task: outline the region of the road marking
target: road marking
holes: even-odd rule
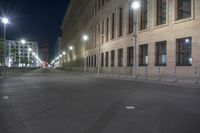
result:
[[[10,98],[7,96],[3,96],[4,101],[5,100],[8,100]]]
[[[129,110],[134,110],[136,108],[133,106],[126,106],[126,109]]]

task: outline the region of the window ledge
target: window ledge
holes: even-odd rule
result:
[[[188,18],[187,18],[176,20],[175,19],[174,24],[177,24],[182,23],[187,21],[191,21],[195,19],[192,17]]]
[[[162,24],[160,25],[154,25],[153,29],[154,29],[162,28],[170,25],[166,24]]]
[[[139,32],[137,33],[141,33],[149,31],[149,28],[146,29],[137,31]]]

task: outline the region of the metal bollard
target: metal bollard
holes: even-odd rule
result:
[[[158,67],[158,79],[160,82],[161,78],[160,67]]]
[[[196,83],[200,82],[198,80],[198,69],[199,68],[195,67],[195,83]]]
[[[149,79],[147,77],[147,67],[145,67],[145,80]]]
[[[118,79],[120,77],[119,72],[119,67],[117,67]]]
[[[177,82],[177,71],[175,66],[174,68],[174,72],[173,77],[175,82]]]

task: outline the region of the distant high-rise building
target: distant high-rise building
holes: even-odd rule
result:
[[[23,43],[20,41],[11,40],[7,40],[6,43],[6,44],[3,49],[0,50],[3,51],[4,48],[5,64],[6,66],[11,67],[38,67],[39,63],[34,57],[34,55],[38,55],[38,43],[36,42],[31,41],[27,41]]]
[[[41,48],[39,49],[41,58],[42,58],[43,63],[43,67],[46,68],[48,66],[49,56],[49,46],[48,48],[49,44],[49,41],[47,40],[45,40]]]

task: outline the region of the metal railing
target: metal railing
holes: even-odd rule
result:
[[[36,68],[0,68],[0,76],[5,76],[14,74],[21,73],[33,70],[38,69]]]
[[[175,82],[180,81],[196,83],[200,83],[200,66],[176,66],[170,65],[172,66],[165,66],[161,67],[149,66],[137,67],[137,79],[148,80],[167,81],[171,81]],[[133,79],[133,67],[101,67],[100,70],[100,76],[110,77],[117,78],[124,78]],[[84,71],[83,67],[67,67],[69,68],[65,68],[65,70],[73,71],[84,72]],[[87,67],[86,72],[89,74],[97,74],[97,67]]]
[[[175,82],[180,81],[198,83],[200,83],[200,66],[196,66],[180,67],[175,66],[169,67],[171,66],[163,67],[153,67],[145,66],[143,67],[138,67],[137,70],[137,79],[150,80],[154,80],[173,81]],[[100,76],[114,77],[123,78],[133,78],[133,67],[102,67],[100,70]],[[94,68],[87,68],[87,72],[90,73],[96,73],[98,69]]]

